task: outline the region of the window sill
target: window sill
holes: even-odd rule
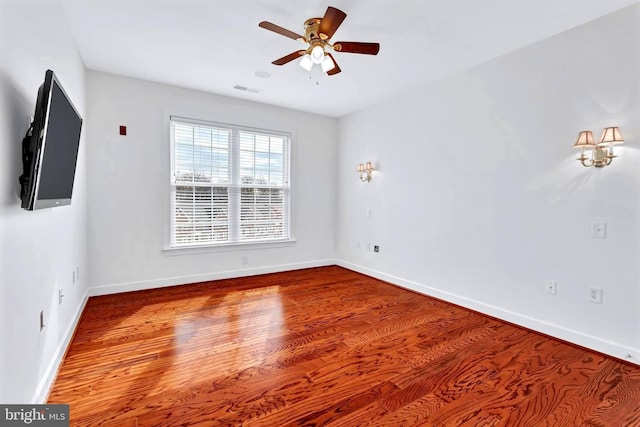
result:
[[[296,241],[294,238],[289,240],[257,242],[237,243],[211,244],[195,246],[173,247],[166,247],[161,250],[165,256],[171,256],[190,255],[208,253],[214,253],[234,251],[261,249],[266,249],[288,247],[295,245]]]

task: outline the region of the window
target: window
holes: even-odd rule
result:
[[[290,240],[289,134],[259,130],[230,125],[202,122],[172,117],[170,121],[171,135],[172,174],[171,187],[171,247],[186,247],[206,245],[251,243]]]

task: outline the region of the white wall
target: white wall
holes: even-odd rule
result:
[[[339,214],[337,232],[337,256],[343,265],[640,364],[640,254],[639,250],[640,212],[640,122],[639,118],[640,6],[636,5],[466,71],[339,120]],[[579,131],[590,128],[598,139],[604,126],[620,126],[626,141],[613,165],[601,170],[580,167],[571,148]],[[359,183],[355,171],[356,164],[372,160],[378,168],[371,183]],[[590,238],[593,221],[607,221],[607,239]],[[587,301],[588,287],[604,288],[604,304],[596,305]],[[557,296],[545,295],[544,280],[557,280]],[[367,252],[366,243],[381,245],[380,253]]]
[[[91,142],[88,153],[89,195],[89,248],[91,292],[97,294],[285,270],[333,263],[335,247],[333,232],[335,225],[335,164],[337,141],[337,120],[330,118],[154,83],[96,72],[88,72],[88,135]],[[169,232],[170,188],[168,115],[173,115],[289,132],[293,134],[292,186],[296,243],[288,246],[214,250],[180,255],[163,251],[167,244]],[[127,125],[127,136],[118,135],[120,125]],[[246,255],[249,264],[241,265]]]
[[[342,265],[624,358],[636,363],[640,360],[639,181],[639,31],[636,25],[640,13],[638,5],[340,120],[100,73],[85,71],[58,0],[0,0],[0,384],[0,403],[42,401],[91,285],[95,294],[327,264],[337,255]],[[293,189],[297,242],[290,246],[216,251],[179,255],[165,253],[169,205],[167,114],[289,131],[294,134]],[[20,209],[17,179],[21,172],[20,143],[34,109],[37,88],[47,68],[54,69],[85,119],[72,206],[29,212]],[[614,165],[601,171],[579,167],[570,148],[579,130],[592,129],[597,136],[604,126],[619,125],[627,141]],[[357,163],[372,160],[378,167],[372,183],[360,183],[354,170]],[[607,240],[591,239],[590,230],[592,221],[607,221]],[[586,302],[588,286],[604,287],[604,305]],[[542,284],[549,279],[558,281],[558,295],[545,295]],[[44,309],[47,327],[39,331],[39,311]],[[381,245],[381,253],[366,252],[366,243]],[[119,137],[117,126],[127,125],[129,136]],[[58,288],[66,295],[62,305],[57,304]],[[78,266],[80,279],[73,284],[72,271]]]
[[[81,114],[85,112],[85,71],[60,5],[54,0],[3,0],[0,4],[0,310],[0,403],[38,402],[43,400],[86,297],[86,247],[85,243],[86,221],[86,138],[82,137],[72,202],[70,206],[27,212],[20,208],[18,176],[22,173],[21,142],[34,111],[38,87],[43,81],[47,67],[54,71]],[[46,327],[40,332],[39,313],[44,310]],[[58,288],[66,295],[61,306],[57,300]],[[73,283],[73,272],[78,266],[81,279]]]

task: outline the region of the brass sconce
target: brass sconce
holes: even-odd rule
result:
[[[370,182],[372,178],[372,172],[374,168],[371,162],[366,162],[366,164],[359,164],[357,168],[357,172],[359,172],[360,176],[360,180],[363,182]]]
[[[625,143],[618,127],[606,127],[603,132],[599,142],[596,145],[591,131],[581,131],[573,147],[581,149],[581,155],[577,159],[583,166],[601,168],[610,165],[616,156],[613,153],[613,146]],[[585,156],[585,150],[591,150],[590,157]]]

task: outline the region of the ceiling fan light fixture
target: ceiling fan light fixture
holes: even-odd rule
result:
[[[334,69],[335,68],[335,64],[334,62],[329,55],[325,55],[325,56],[321,64],[322,70],[322,71],[326,73]]]
[[[311,59],[314,64],[320,64],[322,63],[325,56],[325,53],[323,47],[319,45],[315,45],[311,51]]]
[[[313,62],[310,55],[309,54],[305,54],[299,63],[299,65],[307,71],[311,71],[311,70],[313,66]]]

